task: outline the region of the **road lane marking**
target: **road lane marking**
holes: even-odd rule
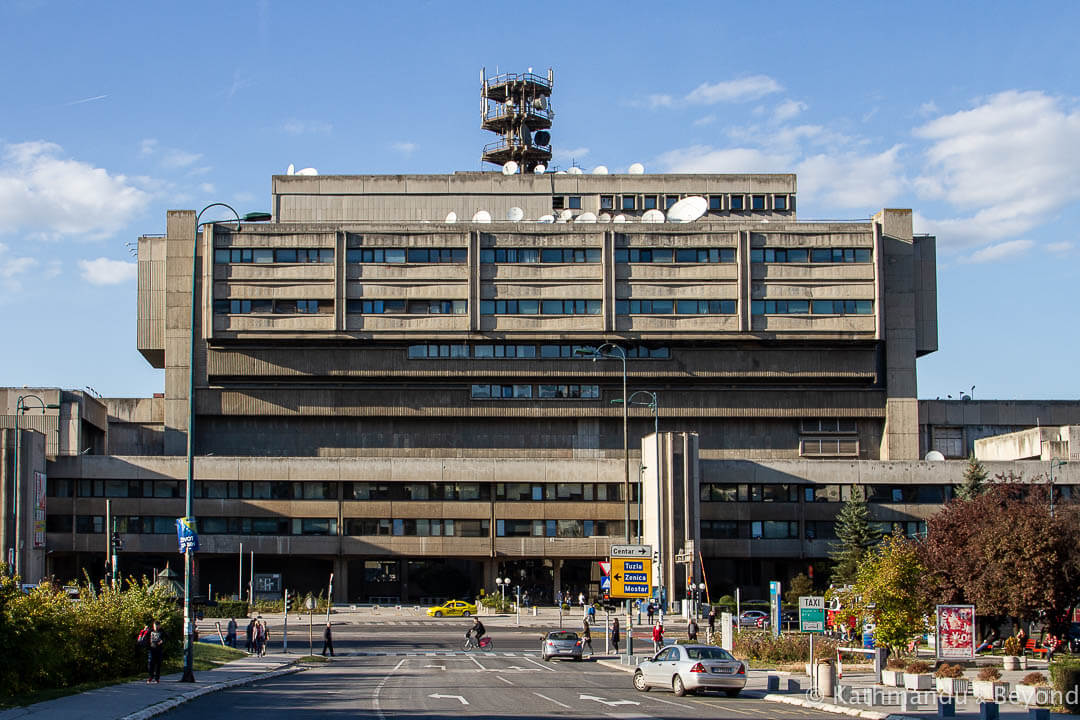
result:
[[[572,707],[540,693],[533,692],[533,694],[543,699],[553,703],[565,709],[572,709]]]
[[[379,696],[381,691],[386,683],[402,665],[406,663],[408,659],[403,659],[385,676],[384,676],[377,686],[372,697],[373,707],[379,720],[386,720],[386,715],[382,712]]]
[[[475,663],[480,670],[486,670],[486,668],[474,657],[470,655],[471,656],[468,656],[470,660]]]
[[[639,703],[635,701],[625,700],[610,700],[597,696],[583,694],[579,695],[579,700],[591,700],[605,705],[611,707],[621,705],[639,705]]]
[[[557,672],[552,668],[544,665],[528,657],[523,657],[522,659],[529,662],[534,664],[545,670],[552,672]]]
[[[425,670],[427,668],[433,668],[437,669],[446,670],[446,666],[444,665],[430,665],[430,664],[424,666]]]
[[[658,698],[650,697],[649,700],[666,704],[672,705],[686,709],[692,709],[692,706],[677,702],[664,700]]]
[[[509,685],[514,685],[514,683],[513,683],[507,679],[499,675],[496,675],[497,679],[498,679]]]
[[[455,699],[459,700],[462,705],[469,705],[469,702],[463,697],[459,695],[449,695],[436,693],[434,694],[429,694],[428,697],[438,699]]]

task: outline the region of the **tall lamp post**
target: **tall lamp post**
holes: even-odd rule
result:
[[[193,514],[193,498],[194,482],[193,475],[195,404],[195,365],[197,334],[196,323],[198,310],[197,279],[198,242],[200,226],[224,222],[219,220],[200,222],[201,217],[206,211],[216,207],[226,208],[235,216],[238,232],[243,221],[256,222],[271,220],[270,213],[249,213],[241,217],[234,208],[224,203],[213,203],[203,208],[196,217],[193,240],[191,268],[191,311],[190,320],[187,434],[186,442],[187,454],[186,472],[185,515],[195,528]],[[193,668],[192,619],[192,595],[193,555],[190,547],[185,550],[184,569],[184,661],[181,682],[194,682]],[[207,253],[208,258],[213,253]]]
[[[14,501],[13,505],[14,517],[14,564],[11,570],[12,574],[21,576],[22,541],[22,530],[24,523],[21,517],[22,509],[22,475],[19,464],[20,431],[19,422],[21,415],[30,408],[24,402],[30,399],[36,400],[43,415],[46,409],[58,409],[60,404],[46,404],[39,396],[32,394],[17,396],[15,420],[13,462],[14,468]]]
[[[1055,465],[1060,468],[1061,467],[1068,464],[1068,460],[1061,460],[1057,458],[1052,458],[1050,463],[1049,486],[1049,493],[1050,497],[1049,502],[1049,508],[1051,519],[1053,519],[1055,511],[1054,494],[1054,471]]]
[[[590,351],[584,348],[576,349],[575,354],[582,356],[591,357],[594,362],[599,359],[617,359],[622,361],[622,397],[627,399],[627,357],[625,349],[619,345],[611,343],[605,343]],[[623,445],[624,467],[624,539],[628,545],[631,540],[629,502],[630,476],[628,446],[628,403],[624,402],[622,406],[623,412]],[[631,604],[628,598],[625,603],[627,622],[627,639],[626,648],[628,657],[633,654],[632,645]]]

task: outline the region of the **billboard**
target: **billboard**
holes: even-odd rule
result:
[[[976,640],[975,607],[971,605],[938,605],[936,611],[936,643],[938,659],[972,659],[975,655]]]

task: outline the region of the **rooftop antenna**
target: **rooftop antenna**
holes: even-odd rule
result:
[[[482,152],[482,161],[505,167],[508,162],[514,162],[523,173],[534,173],[537,166],[549,164],[552,156],[550,130],[554,114],[549,104],[553,85],[553,70],[549,69],[546,78],[533,73],[532,68],[523,74],[498,72],[489,78],[484,67],[480,72],[481,86],[482,129],[498,134],[500,139],[485,146]]]

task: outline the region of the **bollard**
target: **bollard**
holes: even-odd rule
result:
[[[1050,720],[1050,712],[1049,708],[1029,708],[1029,716],[1030,720]]]
[[[788,679],[787,684],[787,692],[801,692],[801,686],[799,681],[794,679]]]
[[[917,693],[902,692],[900,695],[900,712],[915,712],[918,710],[917,705],[918,697]]]
[[[817,680],[817,687],[820,697],[832,697],[835,695],[836,677],[836,667],[831,662],[825,661],[819,661],[816,668]]]
[[[953,697],[941,696],[939,695],[937,699],[937,718],[955,717],[956,713],[955,708],[955,702]]]
[[[995,702],[980,702],[980,720],[999,720],[999,705]]]
[[[775,675],[767,675],[767,690],[771,692],[779,690],[779,677]]]

